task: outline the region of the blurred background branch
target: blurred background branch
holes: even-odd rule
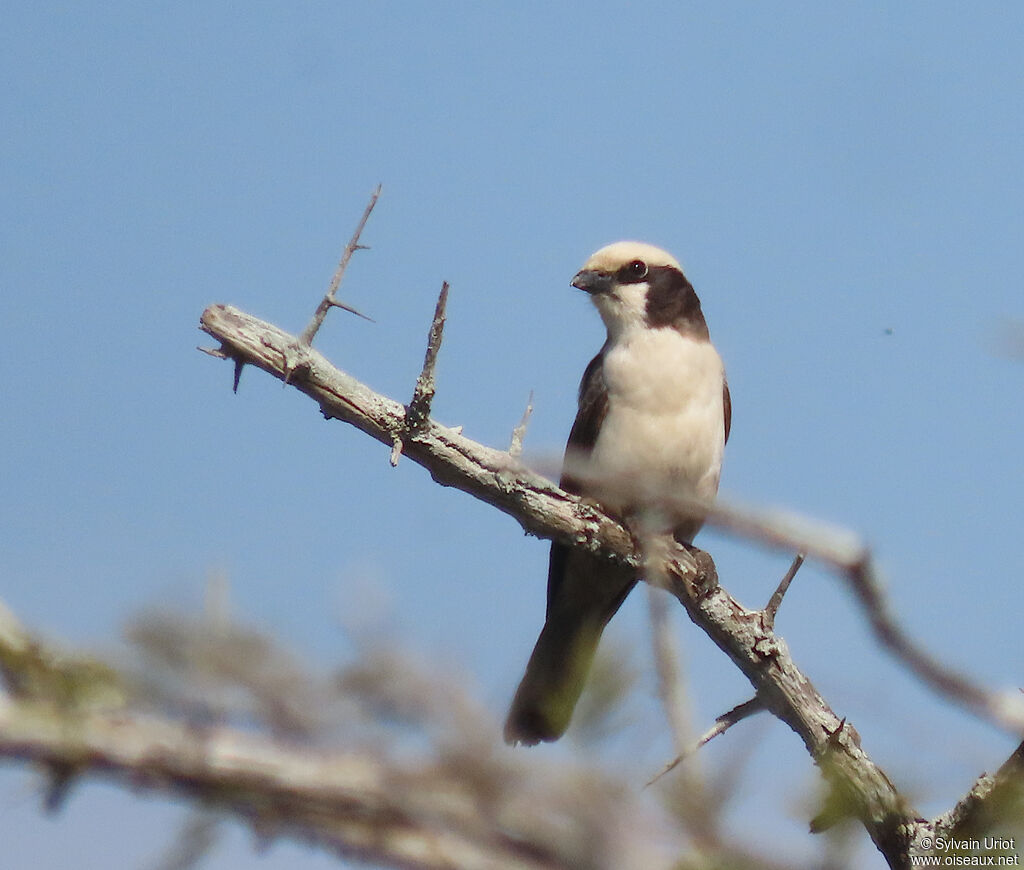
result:
[[[196,809],[158,866],[191,867],[216,840],[217,818],[233,818],[249,826],[261,843],[284,837],[313,844],[339,855],[399,868],[553,868],[674,867],[685,850],[685,838],[666,812],[610,775],[510,750],[497,742],[498,726],[450,674],[430,669],[392,644],[363,648],[353,662],[318,676],[258,630],[204,614],[195,618],[166,612],[146,614],[128,626],[129,662],[117,671],[124,690],[117,705],[70,706],[51,694],[44,679],[17,693],[19,663],[5,673],[6,694],[0,694],[0,756],[32,764],[45,775],[47,804],[56,809],[82,776],[99,776],[131,788],[175,794],[192,801]],[[95,658],[60,652],[31,636],[5,608],[1,650],[30,645],[50,673],[69,673],[95,666]],[[751,867],[781,868],[722,843],[719,856]]]

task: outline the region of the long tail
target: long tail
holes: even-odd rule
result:
[[[633,570],[595,557],[583,551],[558,544],[552,544],[548,604],[546,620],[508,714],[504,734],[506,742],[533,745],[541,741],[557,740],[566,730],[589,673],[602,632],[635,583]]]

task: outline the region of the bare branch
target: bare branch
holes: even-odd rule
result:
[[[352,236],[343,252],[326,294],[319,304],[310,322],[297,339],[298,344],[309,347],[323,323],[330,308],[335,307],[341,308],[365,319],[370,319],[355,309],[337,300],[336,295],[350,260],[355,251],[367,248],[359,243],[360,237],[381,193],[381,185],[377,185]]]
[[[427,419],[416,431],[406,431],[404,405],[371,390],[350,375],[333,367],[314,347],[297,352],[295,338],[277,327],[230,306],[212,305],[201,315],[201,329],[225,341],[228,354],[286,381],[316,401],[325,417],[344,420],[392,449],[395,437],[402,437],[404,454],[427,469],[438,484],[457,487],[512,516],[530,533],[588,547],[594,552],[606,552],[635,563],[631,536],[623,527],[592,505],[560,489],[549,480],[515,462],[507,452],[489,448],[462,436],[460,431]]]
[[[123,782],[131,788],[170,789],[246,819],[262,837],[283,836],[311,840],[339,854],[405,868],[493,867],[498,868],[565,868],[571,865],[552,833],[552,821],[529,818],[529,808],[519,803],[494,812],[489,825],[478,809],[484,797],[472,794],[471,780],[437,767],[403,767],[362,754],[293,749],[234,729],[219,727],[201,729],[147,717],[90,715],[63,722],[46,709],[23,704],[0,705],[0,743],[5,755],[51,766],[64,765],[72,769],[88,768]],[[547,829],[549,835],[537,837],[535,832]]]
[[[422,425],[430,416],[432,400],[436,392],[435,372],[438,353],[441,345],[446,317],[446,309],[449,289],[449,285],[446,280],[442,284],[429,333],[423,366],[420,374],[417,379],[412,399],[406,410],[406,420],[409,428],[416,428]]]
[[[805,560],[805,555],[802,551],[796,555],[789,568],[771,597],[763,612],[769,627],[773,628],[776,615],[786,593],[796,574]]]
[[[794,664],[782,640],[765,627],[760,612],[745,609],[718,585],[714,564],[709,555],[695,548],[672,556],[666,567],[669,591],[684,605],[689,616],[731,659],[750,681],[764,706],[798,733],[812,757],[819,762],[829,758],[826,774],[850,794],[851,813],[859,817],[881,851],[896,862],[917,829],[917,814],[908,808],[887,777],[863,752],[853,727],[839,728],[840,720]],[[639,563],[630,534],[618,523],[593,506],[565,492],[510,458],[507,452],[489,449],[429,420],[405,439],[405,454],[426,468],[440,484],[455,486],[513,516],[530,533],[571,543],[634,565]],[[229,306],[215,305],[203,312],[201,327],[228,347],[231,354],[284,380],[289,377],[294,386],[317,401],[326,417],[345,420],[390,447],[395,434],[404,431],[404,406],[376,393],[347,374],[336,369],[319,353],[311,348],[297,366],[288,366],[294,339],[279,329]],[[838,538],[814,542],[818,552],[830,552],[833,558],[851,553],[848,541]],[[765,526],[763,516],[747,514],[740,521]],[[792,522],[782,528],[788,547],[794,534]],[[725,513],[717,508],[716,520]]]
[[[878,569],[867,545],[851,532],[786,512],[758,510],[720,502],[707,506],[709,524],[779,547],[815,556],[838,571],[850,586],[863,609],[876,638],[920,679],[941,695],[978,716],[1018,736],[1024,735],[1024,699],[1015,691],[993,691],[982,688],[965,675],[945,665],[927,653],[902,630],[883,591]],[[675,494],[669,494],[665,500],[693,508],[693,500],[680,501]]]
[[[594,506],[568,494],[503,453],[480,445],[428,419],[416,431],[407,431],[404,408],[334,368],[312,348],[297,357],[293,338],[277,328],[227,306],[211,306],[202,316],[201,327],[222,343],[230,355],[288,381],[317,401],[326,417],[343,419],[391,447],[402,436],[405,453],[428,470],[438,483],[457,487],[514,517],[528,532],[583,547],[631,565],[641,565],[629,532]],[[783,640],[775,635],[764,611],[748,611],[719,586],[714,564],[708,554],[693,547],[669,554],[664,565],[665,586],[681,602],[691,619],[721,648],[752,683],[758,705],[789,725],[800,737],[830,785],[844,814],[858,817],[891,867],[906,867],[907,855],[920,854],[933,824],[923,821],[862,749],[855,728],[835,714],[793,662]],[[706,513],[709,524],[776,546],[809,554],[834,567],[850,582],[882,642],[931,685],[973,711],[1018,733],[1024,726],[1024,705],[1019,698],[984,691],[930,659],[901,633],[889,613],[868,548],[855,534],[780,511],[753,510],[721,503],[695,505]],[[673,511],[695,510],[694,502],[666,494]],[[785,594],[785,581],[772,599]]]

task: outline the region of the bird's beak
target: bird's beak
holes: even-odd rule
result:
[[[590,294],[609,293],[613,285],[613,276],[607,272],[591,269],[584,269],[577,273],[572,281],[571,285]]]

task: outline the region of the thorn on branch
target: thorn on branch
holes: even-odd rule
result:
[[[796,556],[772,595],[763,612],[764,621],[766,628],[773,629],[776,615],[786,593],[789,587],[806,558],[805,552],[800,552]]]
[[[197,346],[197,350],[214,358],[223,360],[234,359],[233,392],[237,394],[241,373],[245,363],[239,358],[233,357],[224,343],[219,348],[210,348]]]
[[[446,281],[442,284],[429,333],[423,366],[417,379],[412,399],[406,410],[406,423],[409,428],[414,429],[420,426],[429,419],[432,401],[436,391],[435,371],[438,354],[443,337],[449,286]]]
[[[404,445],[402,439],[396,436],[393,442],[392,449],[389,460],[392,467],[397,467],[403,451]]]
[[[829,747],[834,749],[841,747],[841,738],[847,727],[847,720],[844,716],[835,728],[830,730],[826,729],[828,743]]]
[[[43,801],[44,809],[49,813],[55,813],[60,810],[69,794],[75,778],[76,770],[74,765],[66,763],[53,762],[46,765],[47,781]]]
[[[229,355],[225,350],[223,345],[218,348],[210,348],[199,346],[195,349],[203,353],[218,359],[228,359]]]
[[[310,322],[299,337],[298,344],[310,347],[330,308],[338,307],[369,320],[365,315],[336,299],[336,294],[352,255],[358,250],[364,250],[368,247],[359,243],[360,237],[381,193],[381,185],[378,184],[369,201],[351,239],[344,249],[337,268],[332,278],[327,292],[319,304]]]
[[[508,451],[510,457],[517,459],[521,456],[523,447],[523,441],[533,409],[534,393],[532,389],[529,394],[528,401],[522,417],[517,426],[513,428],[510,444]]]
[[[336,307],[342,309],[370,322],[376,322],[374,319],[364,314],[355,308],[345,303],[333,299],[328,302],[331,307]],[[358,249],[364,249],[368,250],[370,248],[363,246],[359,246]]]
[[[716,718],[715,723],[711,728],[688,748],[682,752],[644,786],[652,785],[709,742],[714,738],[722,734],[734,725],[747,718],[766,709],[760,699],[757,696],[740,704]]]

